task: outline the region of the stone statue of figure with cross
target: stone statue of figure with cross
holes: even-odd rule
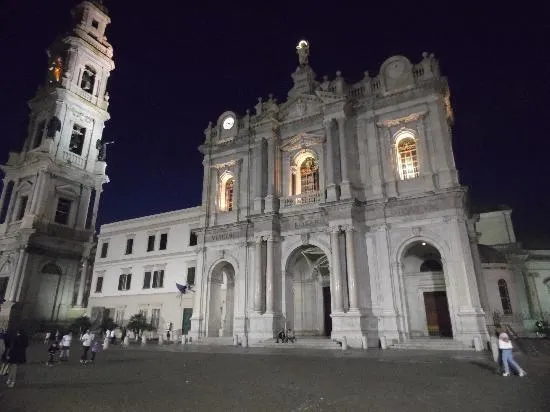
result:
[[[296,47],[300,66],[304,66],[308,65],[309,51],[309,43],[305,40],[300,40],[300,41]]]

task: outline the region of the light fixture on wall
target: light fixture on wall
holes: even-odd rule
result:
[[[426,242],[422,242],[422,244],[421,242],[422,246],[426,246]]]

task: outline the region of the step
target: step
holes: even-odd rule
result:
[[[276,340],[274,339],[250,343],[249,346],[252,347],[275,348],[286,349],[308,348],[315,349],[341,349],[341,347],[338,343],[327,338],[297,338],[295,342],[281,343],[276,343]]]
[[[446,350],[459,351],[463,350],[465,351],[472,350],[475,348],[466,346],[464,343],[450,339],[412,339],[406,342],[398,343],[389,346],[393,349],[410,350]]]

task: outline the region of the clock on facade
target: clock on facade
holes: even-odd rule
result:
[[[222,125],[225,130],[228,130],[232,128],[234,124],[235,120],[232,116],[227,116],[223,121]]]

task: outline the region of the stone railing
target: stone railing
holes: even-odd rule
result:
[[[85,159],[78,155],[74,153],[68,151],[64,151],[63,154],[63,161],[65,161],[68,163],[77,167],[84,167],[85,161]]]
[[[49,222],[43,221],[35,221],[34,225],[35,229],[40,232],[49,235],[49,236],[62,238],[79,242],[86,242],[91,240],[93,234],[92,230],[85,230],[72,228],[67,226]]]
[[[286,197],[282,199],[282,208],[292,207],[310,204],[320,203],[322,199],[320,192],[310,192],[297,195]]]

